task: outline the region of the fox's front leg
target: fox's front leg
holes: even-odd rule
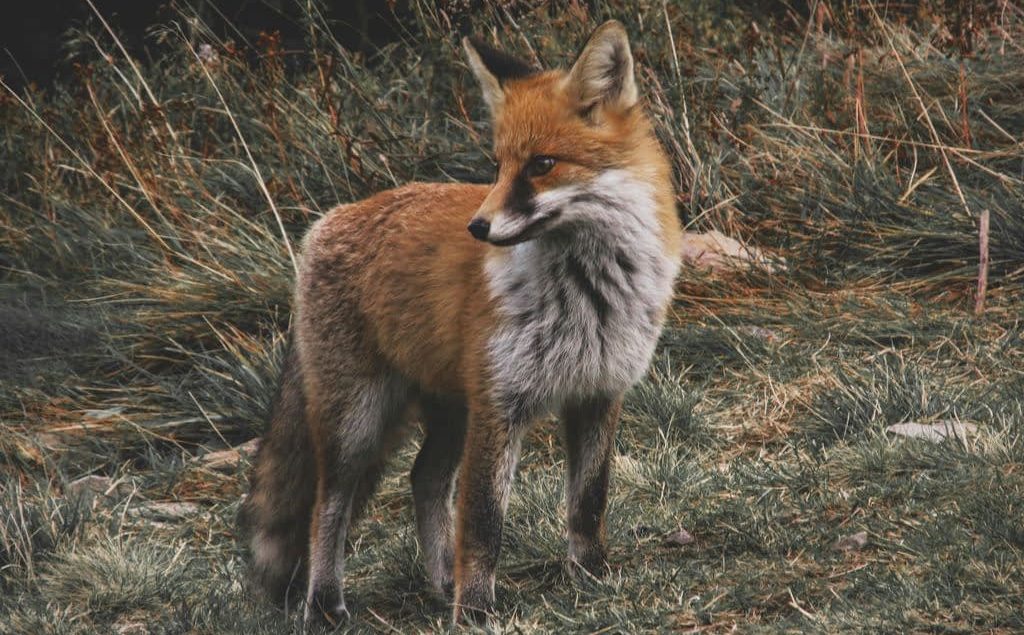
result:
[[[621,395],[613,398],[597,397],[567,406],[563,414],[563,421],[568,458],[567,498],[570,560],[595,575],[604,574],[607,564],[607,551],[604,522],[607,500],[610,466],[613,452],[615,433],[622,403]]]
[[[495,572],[501,545],[503,518],[507,507],[511,485],[518,460],[522,436],[526,426],[521,423],[510,424],[507,419],[489,412],[475,412],[471,411],[459,480],[455,567],[454,619],[456,623],[469,619],[480,622],[492,611],[494,603]]]

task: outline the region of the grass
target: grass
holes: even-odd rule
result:
[[[785,271],[748,269],[721,276],[687,268],[679,279],[671,318],[649,377],[630,394],[620,430],[609,524],[613,572],[605,579],[573,579],[564,570],[563,454],[551,422],[532,430],[512,498],[498,580],[499,632],[600,631],[1018,632],[1024,629],[1024,292],[1024,47],[1024,15],[1009,2],[976,9],[970,33],[957,31],[957,10],[924,4],[914,16],[889,12],[881,5],[829,2],[809,19],[783,10],[759,12],[734,3],[624,0],[602,4],[516,2],[471,12],[416,2],[404,39],[366,57],[338,46],[311,4],[306,49],[284,51],[272,33],[253,43],[220,40],[183,8],[179,19],[151,30],[159,54],[146,63],[123,56],[111,15],[71,35],[67,47],[78,77],[64,86],[0,94],[0,585],[0,632],[291,632],[301,625],[250,594],[234,522],[249,462],[213,467],[203,456],[259,436],[287,328],[293,250],[309,222],[333,206],[409,180],[489,179],[488,129],[482,104],[457,48],[457,29],[487,32],[529,59],[563,64],[589,30],[608,16],[624,20],[632,34],[642,90],[677,169],[680,211],[692,230],[717,229],[786,259]],[[413,527],[408,474],[418,433],[412,431],[356,537],[347,577],[354,632],[446,631],[449,612],[427,594]],[[887,425],[949,420],[975,424],[976,434],[940,442],[894,437]],[[975,313],[981,211],[991,213],[988,289],[983,313]],[[866,531],[865,547],[842,552],[836,541]],[[665,540],[681,528],[695,537],[687,546]]]

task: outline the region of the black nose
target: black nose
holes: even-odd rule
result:
[[[487,239],[490,227],[489,221],[479,218],[474,218],[468,226],[468,230],[475,239],[483,241]]]

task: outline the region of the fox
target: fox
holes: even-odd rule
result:
[[[494,616],[496,575],[504,521],[524,435],[536,420],[558,416],[567,456],[568,563],[598,576],[609,570],[605,519],[616,430],[625,393],[645,375],[667,317],[680,260],[682,239],[670,162],[640,102],[629,40],[623,24],[612,20],[595,29],[569,69],[541,70],[476,38],[462,39],[466,60],[480,87],[492,125],[496,176],[491,184],[413,183],[332,209],[311,225],[300,247],[288,348],[266,432],[254,462],[250,491],[241,508],[255,580],[276,600],[304,599],[304,619],[334,624],[349,618],[343,587],[346,541],[406,428],[418,419],[425,434],[410,474],[418,540],[430,589],[450,603],[455,623],[485,621]]]

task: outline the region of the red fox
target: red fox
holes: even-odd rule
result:
[[[492,116],[497,175],[493,185],[415,183],[336,208],[314,223],[303,242],[296,285],[291,345],[242,516],[248,527],[256,578],[278,598],[305,580],[305,617],[334,621],[348,615],[342,589],[346,535],[368,500],[414,406],[426,433],[411,473],[418,536],[430,584],[453,603],[455,620],[485,618],[493,610],[495,577],[505,513],[523,436],[534,419],[560,414],[567,451],[568,548],[570,561],[596,574],[606,569],[607,552],[604,523],[613,442],[623,394],[645,374],[662,328],[680,259],[681,239],[669,162],[639,104],[631,51],[624,27],[613,20],[595,30],[570,70],[539,71],[476,40],[464,39],[465,53]],[[452,517],[457,475],[457,513]]]

